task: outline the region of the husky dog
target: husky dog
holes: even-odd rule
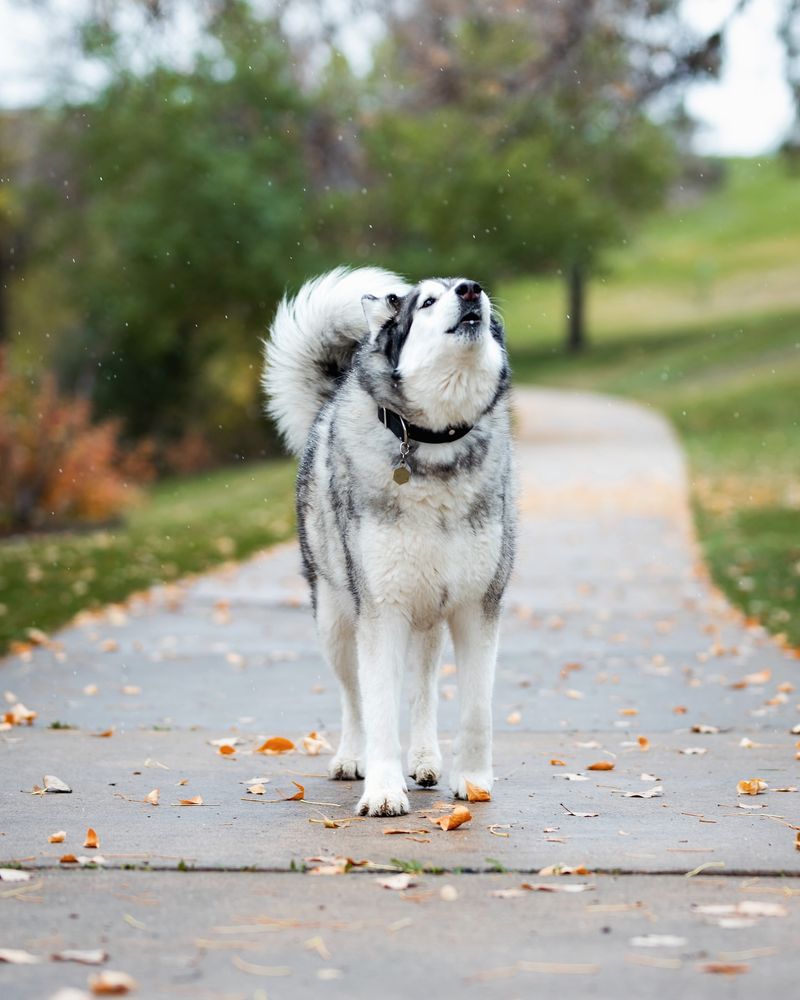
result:
[[[457,797],[467,798],[468,783],[488,791],[493,783],[491,702],[501,600],[513,563],[515,520],[509,408],[510,377],[502,325],[481,285],[464,278],[428,279],[412,287],[398,276],[376,268],[338,269],[306,283],[295,298],[282,300],[270,331],[263,382],[270,412],[290,449],[301,457],[297,485],[297,510],[300,547],[324,652],[341,684],[342,732],[329,777],[346,780],[366,778],[358,813],[374,816],[402,815],[409,809],[399,735],[400,688],[407,667],[412,677],[408,773],[421,786],[432,786],[441,778],[441,756],[437,733],[437,673],[447,624],[456,655],[460,693],[460,724],[449,787]]]

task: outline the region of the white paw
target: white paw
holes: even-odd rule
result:
[[[365,791],[359,802],[357,809],[358,815],[380,816],[384,817],[406,815],[409,811],[409,800],[401,785],[382,788],[378,787]]]
[[[427,749],[423,748],[417,749],[412,748],[409,753],[408,764],[409,774],[419,786],[428,787],[437,784],[441,777],[442,763],[441,755],[437,749]]]
[[[363,778],[365,773],[365,768],[363,762],[354,757],[341,755],[337,753],[332,759],[329,768],[329,777],[333,780],[355,780]]]
[[[476,788],[491,792],[494,779],[491,769],[462,770],[455,767],[450,776],[450,789],[456,798],[468,799],[467,781]]]

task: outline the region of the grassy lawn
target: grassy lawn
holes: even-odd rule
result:
[[[294,529],[293,489],[295,465],[288,460],[220,470],[190,478],[163,482],[151,490],[142,506],[132,512],[122,526],[82,533],[45,534],[0,543],[0,653],[15,639],[23,639],[29,626],[48,631],[64,623],[81,609],[116,601],[160,581],[170,581],[229,559],[241,559],[263,547],[289,537]]]
[[[776,161],[733,161],[725,187],[688,210],[676,207],[657,216],[632,246],[614,256],[612,273],[590,290],[591,348],[580,358],[565,357],[560,344],[564,294],[556,280],[524,281],[504,287],[500,293],[517,380],[613,393],[636,398],[661,409],[670,417],[688,451],[698,532],[716,583],[745,611],[800,646],[800,231],[792,221],[800,217],[800,178],[787,175]]]

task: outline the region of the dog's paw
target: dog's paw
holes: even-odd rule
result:
[[[355,780],[363,778],[365,774],[365,768],[363,762],[355,758],[351,757],[341,756],[337,753],[332,759],[329,768],[329,778],[333,780]]]
[[[468,799],[467,783],[479,789],[490,792],[493,786],[494,778],[491,770],[485,770],[463,771],[459,769],[454,769],[450,776],[450,788],[455,798]]]
[[[365,792],[359,802],[357,809],[358,815],[365,816],[387,817],[404,815],[409,812],[409,802],[406,794],[402,787],[395,786],[386,788],[377,788]]]
[[[424,749],[416,750],[412,749],[409,753],[408,763],[409,774],[419,786],[429,787],[437,784],[441,776],[441,754],[436,750]]]

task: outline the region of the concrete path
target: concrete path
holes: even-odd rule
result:
[[[60,987],[85,987],[91,969],[49,960],[61,948],[103,948],[109,956],[103,967],[134,974],[140,995],[148,997],[405,997],[421,991],[512,998],[540,989],[578,996],[742,995],[756,988],[792,991],[798,975],[800,776],[796,658],[739,617],[709,585],[692,540],[683,459],[663,420],[641,407],[605,397],[538,390],[518,393],[521,532],[519,560],[505,616],[495,704],[497,781],[491,803],[474,803],[471,823],[446,834],[430,821],[452,802],[445,789],[411,790],[412,814],[399,821],[352,819],[359,785],[326,781],[326,755],[253,753],[265,738],[326,731],[335,743],[338,703],[334,683],[321,662],[294,546],[285,546],[234,567],[85,618],[27,655],[0,664],[0,686],[39,714],[34,725],[0,732],[0,861],[22,864],[29,881],[0,882],[0,948],[21,948],[41,959],[37,965],[0,965],[0,995],[48,998]],[[447,747],[455,717],[456,678],[447,652],[441,678],[443,744]],[[30,795],[48,773],[71,786],[72,794]],[[391,891],[375,883],[404,869],[413,873],[409,888]],[[759,796],[737,796],[738,781],[761,777],[769,787]],[[91,859],[100,853],[101,869],[63,865],[64,853]],[[237,736],[236,753],[224,756],[208,741]],[[346,875],[315,875],[307,869],[341,867],[359,861]],[[538,874],[550,866],[585,868],[592,874]],[[100,835],[99,851],[82,847],[89,825]],[[248,795],[247,780],[265,778],[263,796]],[[305,787],[305,801],[272,801],[295,793],[294,780]],[[57,829],[67,831],[63,844],[47,842]],[[159,806],[142,801],[158,787]],[[199,795],[201,807],[177,804]],[[590,770],[603,760],[614,770]]]

